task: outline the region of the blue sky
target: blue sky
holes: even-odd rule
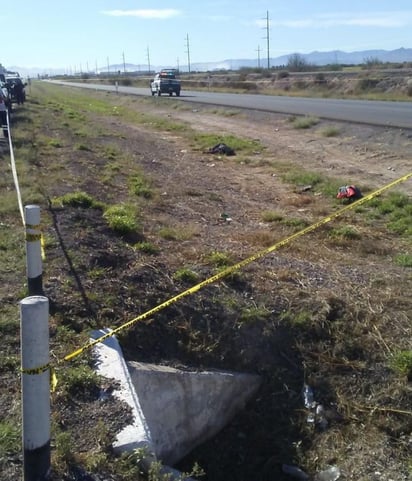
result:
[[[120,0],[20,0],[6,2],[0,12],[2,45],[0,52],[0,62],[3,66],[40,67],[45,69],[60,68],[67,70],[93,69],[107,66],[107,60],[112,64],[128,63],[147,65],[149,57],[151,65],[166,66],[187,66],[189,49],[191,63],[258,57],[258,49],[262,59],[267,58],[266,15],[269,11],[270,26],[269,33],[271,57],[294,53],[308,53],[312,51],[342,50],[347,52],[374,49],[394,50],[401,47],[412,48],[412,0],[347,0],[343,1],[321,0]]]

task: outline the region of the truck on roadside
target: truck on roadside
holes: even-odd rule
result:
[[[163,94],[169,94],[169,96],[173,96],[173,92],[176,96],[180,96],[181,88],[181,81],[177,77],[177,71],[174,69],[164,69],[157,73],[154,77],[150,82],[150,87],[152,96],[156,95],[160,96]]]

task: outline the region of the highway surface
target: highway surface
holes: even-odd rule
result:
[[[164,94],[159,100],[163,98],[176,101],[202,103],[237,108],[242,108],[289,114],[315,116],[319,118],[365,124],[412,129],[412,102],[327,99],[277,96],[250,94],[241,94],[219,93],[207,91],[182,91],[181,96],[171,98]],[[151,95],[149,88],[142,88],[93,84],[54,81],[52,82],[74,87],[88,88],[95,90],[116,91],[120,94],[147,96]]]

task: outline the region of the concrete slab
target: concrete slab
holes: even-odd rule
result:
[[[112,336],[93,348],[97,359],[97,371],[100,375],[117,380],[120,388],[114,392],[115,396],[124,401],[131,407],[135,421],[117,435],[114,449],[118,451],[131,451],[137,448],[145,448],[148,454],[147,465],[158,459],[165,465],[173,465],[197,446],[218,433],[245,405],[258,389],[261,381],[259,376],[233,372],[209,371],[183,371],[164,366],[134,362],[126,363],[116,337]],[[96,339],[111,331],[106,329],[92,332],[91,338]],[[172,476],[177,478],[180,473],[166,466]]]
[[[197,446],[215,435],[241,410],[256,391],[260,384],[260,377],[255,375],[231,372],[211,371],[184,371],[162,366],[132,362],[128,362],[129,372],[148,426],[150,431],[152,443],[157,457],[167,464],[173,465],[181,459]]]

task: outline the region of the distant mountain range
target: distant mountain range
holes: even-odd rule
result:
[[[380,50],[372,50],[349,52],[345,52],[338,50],[323,52],[316,51],[306,54],[298,54],[310,64],[320,66],[334,64],[357,65],[362,64],[369,59],[377,59],[382,62],[400,63],[407,62],[412,62],[412,48],[400,48],[392,51]],[[191,64],[190,69],[192,72],[196,71],[203,72],[221,70],[237,70],[243,67],[249,67],[254,68],[259,66],[263,68],[267,67],[267,59],[262,56],[258,59],[231,59],[213,62],[200,62]],[[10,71],[19,72],[21,76],[28,77],[35,77],[46,74],[50,76],[65,74],[78,74],[81,72],[69,72],[63,69],[31,68],[27,68],[20,66],[5,66]],[[109,71],[113,74],[117,72],[148,72],[148,65],[128,64],[114,64],[109,66]],[[293,53],[279,57],[271,58],[269,62],[271,67],[287,65],[289,58]],[[158,71],[162,68],[175,68],[177,65],[152,65],[150,69],[153,72]],[[108,69],[105,65],[104,67],[98,67],[98,73],[105,73]],[[186,65],[179,66],[181,72],[188,72],[188,66]]]

